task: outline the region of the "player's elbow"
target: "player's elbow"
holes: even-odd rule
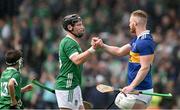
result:
[[[120,57],[124,56],[122,55],[121,52],[117,52],[115,55],[119,57]]]
[[[74,64],[76,65],[80,65],[82,63],[78,58],[78,57],[71,59]]]
[[[74,56],[70,58],[73,63],[77,65],[79,65],[83,63],[79,57],[77,56],[79,55],[74,55]]]
[[[146,65],[145,66],[141,66],[141,70],[145,71],[149,71],[150,67],[151,66]]]
[[[116,52],[116,56],[121,57],[126,55],[130,52],[128,50],[126,51],[122,50],[124,49],[118,48]]]
[[[79,65],[83,63],[79,60],[75,61],[74,60],[74,64]]]

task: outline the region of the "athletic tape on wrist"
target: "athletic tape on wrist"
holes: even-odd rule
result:
[[[91,47],[87,50],[91,53],[95,53],[96,50],[92,47]]]

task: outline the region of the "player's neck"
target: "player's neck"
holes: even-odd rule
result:
[[[70,37],[79,43],[81,41],[76,37],[74,36],[76,35],[71,34],[73,33],[68,32],[68,35],[70,35]]]
[[[137,28],[136,31],[136,36],[138,36],[142,33],[148,29],[145,28]]]

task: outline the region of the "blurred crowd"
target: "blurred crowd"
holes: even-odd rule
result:
[[[92,36],[97,36],[103,39],[104,42],[110,45],[121,46],[129,42],[132,38],[128,27],[130,13],[134,10],[139,9],[143,9],[149,14],[148,27],[153,35],[156,45],[155,60],[152,67],[152,72],[155,92],[166,93],[172,93],[174,97],[172,98],[154,97],[150,106],[150,108],[163,109],[175,109],[180,108],[180,82],[180,7],[180,0],[1,0],[0,3],[0,71],[2,71],[6,68],[4,61],[4,54],[7,50],[13,48],[23,50],[24,66],[22,70],[23,78],[23,85],[29,83],[34,76],[42,83],[48,87],[53,88],[55,79],[59,71],[58,54],[58,46],[60,41],[64,36],[65,33],[61,26],[61,22],[63,17],[68,14],[77,13],[81,16],[86,29],[86,33],[82,39],[81,46],[83,50],[89,49]],[[116,57],[108,54],[99,49],[95,55],[84,64],[83,80],[82,87],[84,100],[91,102],[94,108],[107,108],[109,104],[113,101],[117,93],[102,94],[96,90],[95,86],[100,83],[108,84],[116,88],[124,87],[126,84],[128,56],[124,57]],[[57,108],[57,104],[55,95],[36,86],[35,85],[33,91],[23,94],[23,100],[25,103],[25,108],[39,108],[44,109]],[[114,104],[111,108],[117,108]]]

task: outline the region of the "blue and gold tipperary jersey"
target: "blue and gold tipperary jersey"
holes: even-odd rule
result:
[[[137,37],[133,39],[132,40],[130,43],[131,47],[130,56],[128,66],[128,85],[134,80],[141,66],[140,63],[140,56],[149,55],[154,55],[155,45],[155,44],[149,30],[147,30],[145,31]],[[147,74],[145,78],[135,89],[138,90],[143,90],[150,89],[152,88],[152,84],[151,67]]]

